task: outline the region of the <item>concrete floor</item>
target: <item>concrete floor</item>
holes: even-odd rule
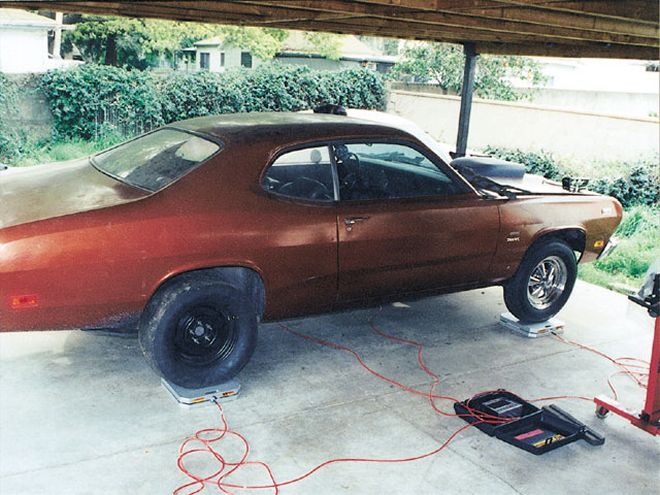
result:
[[[176,468],[177,449],[181,440],[198,429],[218,424],[214,407],[186,410],[177,406],[142,359],[137,339],[76,332],[44,332],[0,335],[0,494],[167,494],[188,480]],[[464,423],[459,419],[442,417],[433,412],[424,398],[411,396],[367,374],[350,355],[310,343],[269,324],[261,326],[258,351],[239,377],[243,387],[240,399],[224,405],[231,428],[244,434],[251,444],[250,459],[268,462],[279,481],[295,477],[328,459],[341,456],[393,458],[412,456],[433,450]],[[438,391],[464,399],[480,391],[503,387],[528,398],[569,394],[592,396],[608,392],[606,377],[616,369],[602,358],[549,338],[527,340],[496,325],[503,308],[500,289],[493,288],[411,302],[408,307],[388,306],[381,311],[366,310],[292,321],[295,329],[355,348],[376,369],[407,384],[424,388],[429,378],[417,369],[415,348],[383,340],[370,330],[366,320],[373,315],[384,330],[425,343],[425,360],[443,379]],[[471,428],[461,434],[441,454],[407,464],[345,464],[326,467],[303,482],[281,489],[281,494],[433,494],[656,493],[660,482],[660,442],[616,417],[597,420],[591,402],[564,400],[557,403],[607,437],[604,447],[591,447],[582,440],[537,458]],[[620,295],[581,282],[560,317],[567,323],[565,336],[596,347],[615,356],[649,357],[653,321]],[[641,407],[644,393],[623,376],[615,379],[623,402],[633,407]],[[266,481],[262,472],[242,477],[247,483]],[[273,493],[269,491],[239,491],[235,493]]]

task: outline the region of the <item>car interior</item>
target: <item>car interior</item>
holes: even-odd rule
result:
[[[404,145],[385,143],[361,143],[357,144],[337,144],[329,146],[336,166],[339,185],[340,200],[364,200],[405,198],[425,196],[444,196],[464,192],[464,189],[418,151]],[[280,156],[269,169],[264,178],[263,185],[267,191],[286,196],[309,200],[331,201],[334,199],[332,165],[326,146],[293,151]]]

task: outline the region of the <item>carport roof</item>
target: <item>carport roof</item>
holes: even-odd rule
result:
[[[76,1],[38,0],[26,1],[0,0],[0,6],[143,17],[304,30],[440,41],[459,43],[474,42],[477,53],[489,53],[575,57],[658,59],[659,41],[659,6],[657,0],[600,0],[578,1],[556,0],[297,0],[167,1]]]

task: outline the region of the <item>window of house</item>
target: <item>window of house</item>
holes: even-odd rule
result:
[[[244,67],[248,68],[252,68],[253,63],[252,58],[252,56],[250,52],[241,52],[241,66]]]
[[[421,152],[407,145],[391,143],[354,143],[333,145],[332,149],[336,163],[339,182],[340,200],[358,200],[412,198],[418,197],[452,195],[466,192],[466,188],[440,169],[437,165]]]
[[[268,169],[262,180],[262,186],[269,192],[293,198],[317,201],[333,201],[335,197],[333,181],[333,170],[328,147],[321,146],[286,152],[276,159]]]
[[[210,53],[206,52],[200,52],[200,69],[205,70],[209,70],[210,66]]]
[[[223,67],[225,66],[225,54],[226,53],[222,52],[220,54],[220,66]]]

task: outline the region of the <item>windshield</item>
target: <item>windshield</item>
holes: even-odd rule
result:
[[[220,150],[220,145],[189,133],[173,129],[163,129],[148,134],[95,155],[91,160],[93,165],[101,171],[121,181],[136,187],[153,192],[159,191],[181,177]]]

